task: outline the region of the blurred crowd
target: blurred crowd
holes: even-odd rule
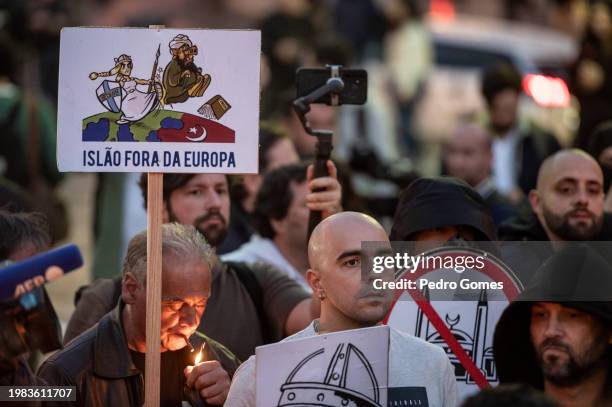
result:
[[[260,29],[262,34],[259,173],[227,176],[222,174],[164,174],[164,222],[176,222],[164,228],[164,288],[188,302],[163,303],[161,347],[171,351],[161,365],[177,367],[189,356],[180,351],[199,325],[204,333],[199,339],[216,365],[190,369],[178,382],[171,367],[161,372],[168,404],[180,399],[182,385],[198,390],[187,398],[195,406],[200,399],[214,405],[252,405],[254,347],[301,332],[306,335],[374,325],[385,317],[389,304],[356,312],[361,303],[348,301],[356,295],[327,260],[348,248],[350,238],[425,242],[474,241],[551,241],[549,254],[533,253],[513,263],[527,293],[542,292],[541,280],[530,278],[537,272],[554,280],[570,265],[612,292],[609,252],[583,251],[564,252],[563,241],[612,240],[612,0],[443,1],[439,0],[147,0],[4,0],[0,8],[0,184],[2,260],[18,261],[69,239],[70,216],[56,188],[69,174],[58,173],[55,160],[60,29],[69,26],[147,26]],[[73,294],[76,308],[63,335],[64,349],[45,361],[38,376],[50,384],[88,383],[89,396],[80,396],[79,405],[141,405],[142,387],[132,369],[144,370],[144,274],[146,211],[146,174],[100,173],[96,175],[91,282]],[[495,356],[501,383],[528,383],[563,405],[612,405],[612,303],[607,300],[585,306],[568,301],[543,302],[527,296],[533,307],[509,306],[502,316],[494,346],[500,355],[511,355],[513,346],[524,351],[525,364]],[[314,178],[311,164],[317,139],[305,131],[291,104],[296,97],[296,68],[330,65],[367,69],[368,103],[356,106],[313,105],[307,116],[312,128],[333,130],[333,148],[325,177]],[[518,386],[500,387],[465,401],[466,406],[505,405],[554,405],[552,400]],[[456,386],[442,380],[426,385],[431,405],[455,405]],[[451,369],[433,350],[406,344],[405,351],[421,352],[441,369]],[[308,241],[308,217],[311,210],[321,211],[325,220]],[[123,364],[104,363],[109,354],[98,354],[101,336],[115,346],[111,360],[129,361]],[[185,307],[195,310],[192,316],[172,317]],[[522,38],[526,35],[538,37],[534,50]],[[520,330],[522,344],[505,342]],[[593,264],[610,275],[591,276]],[[197,280],[206,293],[191,291]],[[19,366],[25,377],[29,369],[23,360]],[[189,277],[178,266],[191,265]],[[405,365],[394,374],[406,376]]]

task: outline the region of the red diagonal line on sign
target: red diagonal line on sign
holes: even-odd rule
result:
[[[406,289],[416,303],[444,340],[460,362],[472,377],[480,389],[489,388],[490,384],[474,362],[459,343],[455,337],[428,300],[424,298],[418,290],[412,290]],[[515,281],[508,276],[506,271],[494,261],[501,262],[493,256],[488,254],[489,258],[486,259],[486,267],[481,271],[495,281],[504,283],[503,291],[510,303],[518,294],[520,290],[517,286]],[[415,281],[428,272],[435,270],[432,268],[426,268],[421,266],[417,269],[403,274],[398,280],[408,280]],[[384,319],[382,323],[387,324],[392,312],[403,291],[399,289],[395,295],[391,308]],[[427,253],[431,255],[449,251],[446,249],[437,249]],[[450,255],[457,255],[450,253],[444,253]]]
[[[486,378],[460,344],[428,300],[424,298],[418,290],[407,290],[409,293],[428,319],[456,356],[461,364],[465,367],[469,374],[474,380],[480,389],[490,388],[490,385]]]

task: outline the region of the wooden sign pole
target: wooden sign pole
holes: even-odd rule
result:
[[[146,291],[146,347],[145,370],[145,407],[159,407],[160,397],[160,342],[161,320],[161,292],[162,282],[161,278],[162,266],[162,245],[163,177],[163,173],[148,173],[148,183],[147,197],[148,201],[147,214],[147,268]]]
[[[148,173],[147,208],[147,274],[146,297],[146,344],[145,367],[145,407],[159,407],[160,403],[160,343],[161,321],[162,263],[162,224],[163,202],[163,173]],[[149,25],[149,29],[163,29],[164,25]]]

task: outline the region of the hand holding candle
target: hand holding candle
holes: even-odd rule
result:
[[[187,381],[187,386],[196,389],[203,400],[210,405],[223,405],[229,391],[230,381],[228,374],[217,360],[203,360],[203,356],[204,344],[194,359],[194,366],[187,366],[184,371]]]

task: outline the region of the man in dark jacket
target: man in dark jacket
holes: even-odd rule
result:
[[[217,258],[214,252],[195,228],[174,223],[164,225],[162,231],[162,278],[160,396],[160,406],[181,406],[184,399],[195,405],[223,405],[229,390],[230,379],[238,365],[238,361],[226,348],[201,334],[194,335],[211,293],[212,267]],[[130,242],[124,263],[121,299],[116,307],[102,318],[99,323],[76,338],[62,350],[51,356],[39,369],[38,375],[52,386],[76,386],[76,406],[139,406],[143,404],[146,340],[146,276],[147,236],[145,231],[135,236]],[[204,354],[203,362],[197,363],[192,343]]]
[[[560,151],[547,159],[542,165],[539,172],[537,186],[529,195],[531,209],[501,225],[498,231],[501,240],[510,241],[501,248],[505,259],[514,267],[524,280],[528,281],[535,270],[553,253],[554,249],[562,246],[568,241],[610,240],[612,236],[612,216],[604,213],[604,202],[603,177],[601,169],[595,160],[582,150],[570,149]],[[541,241],[546,243],[519,243],[516,241],[531,242]]]
[[[461,179],[475,189],[483,198],[490,210],[496,225],[513,216],[517,213],[517,209],[508,198],[498,192],[491,173],[493,162],[492,139],[482,126],[472,123],[465,122],[460,124],[451,135],[445,145],[443,158],[445,167],[448,175]]]
[[[510,197],[516,204],[535,187],[539,167],[545,158],[560,149],[560,145],[554,136],[532,126],[528,126],[521,124],[518,112],[518,105],[522,90],[522,81],[520,73],[510,64],[498,64],[490,67],[484,72],[481,86],[481,90],[486,103],[489,116],[489,127],[494,137],[493,142],[493,170],[496,187],[501,193]]]
[[[545,160],[540,169],[536,189],[529,192],[529,201],[532,209],[545,232],[548,240],[553,241],[586,240],[597,240],[602,229],[603,223],[603,202],[604,198],[603,183],[603,175],[601,169],[596,161],[582,150],[563,150]]]
[[[500,381],[504,383],[521,382],[540,389],[563,406],[612,406],[612,267],[593,250],[583,245],[575,244],[558,252],[541,267],[528,287],[503,313],[496,327],[494,339],[494,353]]]

